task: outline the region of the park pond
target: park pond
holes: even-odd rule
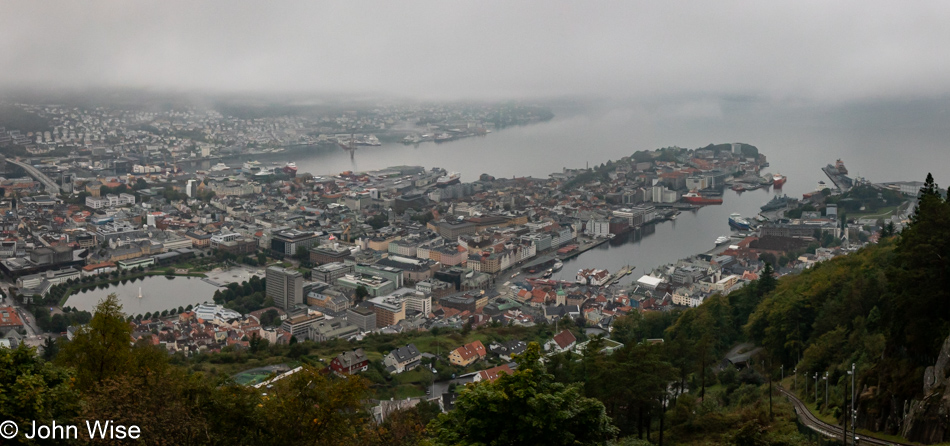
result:
[[[68,298],[64,305],[71,307],[92,312],[98,303],[112,293],[116,294],[125,314],[130,315],[135,315],[168,310],[174,308],[192,306],[211,300],[217,287],[206,282],[202,278],[179,276],[175,277],[163,276],[147,276],[111,284],[104,287],[99,287],[77,291]]]

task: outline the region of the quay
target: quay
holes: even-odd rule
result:
[[[622,278],[632,273],[636,266],[626,265],[619,271],[611,277],[608,281],[604,283],[604,287],[608,287],[619,281]]]
[[[567,260],[572,258],[578,256],[583,253],[601,245],[608,242],[611,238],[603,238],[601,239],[595,239],[588,243],[584,244],[583,243],[575,250],[563,255],[556,257],[561,260]]]

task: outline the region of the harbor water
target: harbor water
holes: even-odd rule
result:
[[[787,175],[788,181],[780,191],[796,198],[816,189],[818,181],[830,182],[820,168],[841,157],[853,175],[876,181],[922,180],[929,170],[944,188],[950,166],[945,147],[950,138],[946,99],[913,103],[882,103],[841,106],[816,106],[770,105],[763,102],[737,101],[720,103],[702,113],[660,107],[624,106],[567,106],[555,109],[556,117],[548,122],[497,130],[487,135],[438,144],[405,145],[398,143],[359,147],[353,155],[334,147],[298,147],[257,158],[264,163],[296,162],[300,171],[321,175],[407,165],[437,166],[462,173],[462,181],[473,181],[484,172],[498,177],[529,176],[545,178],[552,172],[598,164],[643,150],[672,146],[698,148],[712,143],[743,142],[757,146],[771,164],[765,171]],[[680,213],[675,221],[665,222],[627,234],[566,262],[555,278],[572,280],[579,268],[606,268],[613,273],[626,264],[637,266],[633,279],[657,266],[713,248],[716,237],[731,234],[727,219],[732,212],[752,218],[776,191],[758,190],[739,193],[726,189],[723,204]]]

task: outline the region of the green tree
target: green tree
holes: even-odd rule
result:
[[[260,437],[252,436],[243,440],[248,444],[275,444],[302,445],[306,444],[345,445],[354,444],[361,428],[367,423],[367,415],[363,410],[363,401],[367,396],[368,384],[365,379],[355,376],[338,379],[325,376],[318,369],[305,365],[303,370],[274,384],[253,415],[260,420],[251,425],[260,427]]]
[[[57,354],[59,350],[59,346],[56,341],[56,339],[51,336],[45,338],[43,345],[43,351],[42,356],[44,360],[49,361],[53,361]]]
[[[369,296],[369,293],[367,289],[364,285],[359,285],[355,290],[356,301],[357,303],[362,302],[365,297]]]
[[[261,314],[260,324],[265,327],[276,327],[281,323],[278,311],[275,309],[270,309]]]
[[[73,384],[74,376],[70,370],[50,364],[38,358],[35,349],[21,344],[17,349],[0,348],[0,416],[4,420],[12,420],[20,426],[21,436],[28,424],[34,420],[38,423],[48,424],[54,420],[61,424],[69,424],[78,414],[80,406],[80,395],[78,390]]]
[[[75,368],[80,387],[87,389],[106,379],[118,376],[127,371],[131,358],[131,327],[126,321],[122,309],[115,294],[110,294],[107,298],[99,303],[89,324],[78,329],[73,339],[62,348],[58,358],[64,364]]]
[[[777,282],[774,276],[774,271],[771,263],[766,262],[761,272],[756,285],[756,291],[760,297],[771,292],[775,289]]]
[[[494,382],[483,382],[469,386],[459,395],[454,411],[440,416],[430,424],[434,445],[586,445],[601,444],[614,436],[617,429],[611,425],[603,404],[595,399],[583,397],[580,384],[567,385],[555,382],[552,376],[546,373],[540,363],[540,346],[532,341],[518,360],[518,369],[511,375],[504,375]]]
[[[294,255],[293,256],[294,259],[300,261],[305,261],[309,260],[309,251],[306,247],[302,246],[298,246]]]
[[[388,220],[388,216],[384,214],[378,214],[374,216],[367,219],[366,223],[373,227],[373,229],[378,230],[388,225],[389,224]]]

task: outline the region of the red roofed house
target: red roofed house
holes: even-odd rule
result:
[[[12,307],[0,307],[0,329],[19,329],[23,327],[23,324],[16,310]]]
[[[493,382],[500,377],[501,372],[510,375],[513,373],[509,366],[507,364],[503,364],[486,370],[479,371],[473,378],[473,382],[479,382],[484,381]]]
[[[361,347],[351,351],[343,352],[331,361],[330,365],[330,369],[338,375],[345,375],[368,370],[369,360]]]
[[[568,330],[564,330],[554,336],[552,340],[547,342],[544,347],[546,351],[551,351],[558,353],[566,351],[573,347],[576,343],[576,337]]]
[[[450,364],[461,366],[468,366],[486,355],[486,350],[482,342],[477,340],[471,343],[466,344],[452,351],[449,355]]]

